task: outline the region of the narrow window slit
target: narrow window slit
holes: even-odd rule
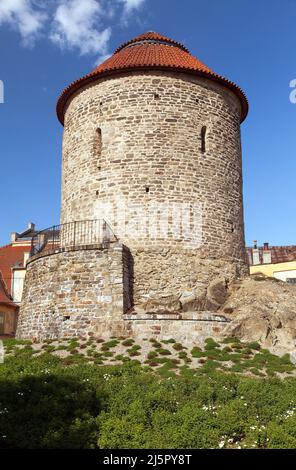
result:
[[[95,133],[94,142],[94,150],[95,156],[101,156],[102,146],[102,132],[100,128],[97,128]]]
[[[207,127],[205,126],[203,126],[201,130],[201,152],[204,153],[206,152],[206,137]]]

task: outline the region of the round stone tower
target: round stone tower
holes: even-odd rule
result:
[[[191,54],[184,45],[154,32],[147,32],[120,46],[111,57],[89,74],[71,84],[60,96],[57,107],[58,118],[64,126],[63,147],[61,225],[105,219],[118,241],[117,248],[122,243],[123,288],[128,290],[128,301],[122,303],[120,322],[125,314],[131,320],[141,316],[182,315],[189,312],[217,311],[225,298],[228,283],[247,273],[244,238],[240,125],[247,115],[248,105],[245,95],[235,84],[217,74]],[[26,305],[30,289],[29,283],[39,259],[36,255],[29,264],[24,299]],[[92,268],[95,280],[97,266],[95,261]],[[80,256],[90,256],[86,249]],[[21,325],[24,318],[21,310]],[[56,335],[60,333],[57,326]]]

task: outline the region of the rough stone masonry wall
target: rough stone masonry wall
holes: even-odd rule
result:
[[[27,266],[27,270],[22,301],[17,329],[17,337],[38,339],[64,337],[83,336],[94,330],[100,322],[122,320],[123,312],[130,307],[130,298],[129,285],[125,281],[124,276],[129,276],[128,256],[124,247],[119,244],[115,244],[106,249],[94,248],[60,252],[32,260]]]
[[[152,337],[167,339],[172,337],[181,342],[200,344],[208,337],[220,337],[229,322],[224,316],[210,313],[194,314],[184,312],[180,314],[135,314],[131,308],[132,300],[132,268],[129,250],[120,244],[113,244],[109,249],[89,248],[82,248],[71,251],[62,251],[52,254],[36,257],[28,263],[22,303],[17,328],[17,337],[38,340],[53,338],[96,336],[107,338],[111,336],[122,336],[139,338]]]
[[[70,101],[65,114],[65,126],[63,142],[62,205],[61,223],[77,220],[104,218],[111,222],[116,236],[130,249],[134,266],[134,304],[140,310],[173,310],[183,308],[183,300],[194,308],[204,309],[207,301],[206,293],[210,284],[220,278],[222,283],[227,283],[242,273],[246,274],[244,247],[240,129],[240,103],[233,93],[219,84],[203,78],[181,73],[149,71],[124,74],[101,80],[78,91]],[[147,213],[162,211],[166,206],[170,212],[176,203],[194,209],[195,204],[200,204],[202,209],[202,239],[199,247],[191,247],[185,235],[176,236],[176,217],[169,213],[167,234],[143,232],[149,221],[145,217]],[[201,131],[203,126],[207,126],[205,154],[201,147]],[[116,220],[111,216],[120,205]],[[131,210],[132,205],[137,205],[139,212]]]

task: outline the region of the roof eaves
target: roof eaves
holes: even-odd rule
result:
[[[156,65],[149,65],[133,66],[135,65],[122,66],[118,69],[116,66],[105,69],[104,72],[93,71],[79,79],[73,82],[63,91],[58,99],[56,109],[58,118],[62,125],[64,124],[64,109],[69,98],[73,94],[80,88],[100,78],[103,78],[111,74],[118,74],[130,71],[137,71],[150,69],[155,70],[169,70],[189,73],[207,78],[223,84],[232,89],[235,94],[239,96],[242,105],[241,122],[244,121],[248,113],[249,107],[247,97],[241,88],[233,82],[213,72],[198,70],[184,66],[175,67],[155,64]]]

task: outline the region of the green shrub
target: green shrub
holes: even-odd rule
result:
[[[178,356],[180,359],[184,359],[187,358],[187,353],[186,351],[183,351],[179,352]]]
[[[13,347],[23,345],[30,345],[33,343],[29,340],[23,340],[12,338],[7,338],[3,340],[3,343],[5,347]]]
[[[139,350],[141,349],[141,346],[137,345],[133,345],[132,348],[128,349],[127,350],[128,354],[131,356],[139,356],[140,354]]]
[[[265,375],[257,368],[253,368],[255,367],[251,368],[250,367],[250,372],[255,375],[263,377]]]
[[[213,360],[207,359],[209,360],[206,360],[201,369],[202,372],[207,373],[212,371],[218,368],[220,365],[219,363]]]
[[[155,340],[151,341],[153,340],[150,340],[151,342],[152,347],[157,348],[161,348],[162,346],[163,345],[159,342]]]
[[[48,353],[52,352],[56,350],[56,347],[52,345],[49,345],[45,348]]]
[[[80,345],[78,341],[74,340],[76,341],[72,341],[68,344],[67,348],[69,351],[79,348]]]
[[[128,347],[132,346],[135,341],[132,339],[127,339],[123,341],[122,340],[122,345]]]
[[[63,351],[67,350],[67,346],[63,345],[60,345],[56,347],[55,349],[56,351],[65,350]]]
[[[118,361],[124,361],[125,357],[124,355],[120,354],[119,354],[115,356],[115,359]]]
[[[216,348],[218,348],[221,346],[218,343],[211,338],[207,338],[205,341],[205,350],[212,350]]]
[[[247,343],[246,346],[248,348],[252,350],[260,350],[261,348],[260,344],[257,342],[249,342],[251,343]]]
[[[131,350],[130,349],[129,354],[131,357],[137,356],[140,356],[141,354],[139,351],[135,350]]]
[[[157,347],[156,352],[159,354],[164,356],[169,355],[171,355],[171,352],[167,349],[162,348],[158,348]]]
[[[192,348],[191,353],[192,357],[198,358],[206,356],[206,353],[202,351],[201,350],[199,347],[193,347],[193,350]]]
[[[112,348],[116,347],[119,343],[120,342],[116,339],[113,339],[109,341],[104,343],[104,347]]]
[[[76,349],[71,349],[70,352],[71,355],[76,355],[80,352]],[[51,351],[46,351],[49,352]]]
[[[177,351],[183,351],[181,350],[185,349],[181,343],[176,343],[173,345],[173,349]]]
[[[227,337],[229,338],[225,338],[222,342],[222,343],[227,344],[231,343],[230,344],[240,343],[240,339],[236,337]]]
[[[240,343],[233,343],[232,345],[232,349],[235,350],[241,350],[245,347]]]
[[[246,446],[248,448],[296,448],[296,378],[292,377],[282,380],[276,376],[278,370],[296,370],[287,356],[280,358],[264,350],[258,351],[253,358],[244,360],[242,354],[226,352],[216,347],[206,351],[207,355],[215,353],[219,360],[200,357],[199,362],[205,362],[194,369],[186,365],[179,366],[177,360],[189,361],[186,351],[177,352],[179,359],[163,356],[147,358],[146,365],[142,366],[139,361],[109,351],[103,352],[92,351],[92,359],[76,352],[63,359],[49,353],[45,348],[38,357],[33,356],[27,343],[23,349],[15,346],[15,355],[6,358],[0,369],[0,449],[32,448],[37,449],[77,449],[124,449],[192,449]],[[220,371],[222,358],[228,355],[239,361],[231,363],[232,370]],[[109,355],[123,364],[103,365],[102,353]],[[255,375],[247,377],[242,375],[246,370]],[[130,350],[138,352],[137,345]]]
[[[103,356],[107,358],[112,357],[114,354],[114,352],[112,351],[104,351]]]
[[[153,359],[157,357],[158,355],[156,351],[150,351],[147,356],[148,359]]]

